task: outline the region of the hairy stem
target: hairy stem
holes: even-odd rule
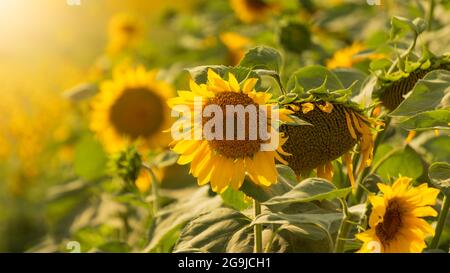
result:
[[[449,210],[450,206],[450,199],[449,197],[445,195],[443,200],[443,204],[439,215],[438,221],[435,232],[435,235],[430,245],[430,249],[434,249],[438,247],[439,240],[443,230]]]
[[[254,227],[254,253],[261,253],[263,252],[262,243],[262,225],[260,224],[255,224]],[[255,220],[257,216],[261,214],[261,206],[259,202],[253,199],[254,215]]]

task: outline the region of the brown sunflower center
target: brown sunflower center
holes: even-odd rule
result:
[[[375,229],[377,237],[379,238],[382,244],[386,244],[393,240],[398,232],[402,224],[402,218],[401,207],[398,200],[393,199],[389,202],[387,207],[383,218],[383,222],[377,225]]]
[[[135,25],[131,23],[127,23],[121,26],[121,31],[125,34],[130,36],[134,35],[137,31],[137,29]]]
[[[244,107],[242,109],[255,109],[258,111],[258,105],[247,94],[235,92],[223,92],[216,94],[214,98],[210,99],[204,107],[204,109],[209,106],[219,106],[223,114],[221,124],[216,124],[211,130],[212,133],[221,136],[213,139],[207,137],[209,146],[218,153],[226,157],[235,159],[240,158],[251,157],[259,151],[262,141],[259,136],[258,129],[258,123],[259,113],[250,111],[245,111],[238,114],[237,107]],[[206,128],[205,126],[213,117],[203,117],[203,127]],[[227,125],[227,122],[232,123]],[[227,133],[227,130],[232,131]],[[256,132],[256,137],[253,133]],[[231,140],[229,136],[232,136]]]
[[[254,10],[258,11],[267,8],[268,5],[265,1],[261,0],[245,0],[245,2],[248,8]]]
[[[341,156],[356,144],[356,140],[352,138],[347,126],[345,114],[346,107],[340,104],[333,104],[333,110],[329,113],[325,112],[319,109],[318,105],[324,105],[326,102],[314,102],[314,109],[304,114],[301,110],[295,112],[295,116],[305,121],[309,122],[313,126],[302,126],[282,125],[280,130],[285,133],[288,138],[282,149],[291,154],[291,156],[285,156],[284,158],[297,175],[303,175],[308,173],[312,170],[329,162]],[[301,108],[301,104],[294,104],[297,106]]]
[[[115,101],[111,108],[109,118],[117,132],[133,139],[140,137],[148,137],[160,131],[164,118],[164,103],[159,96],[149,89],[143,88],[128,89],[120,96]]]

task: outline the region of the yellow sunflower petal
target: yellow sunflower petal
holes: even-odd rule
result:
[[[242,90],[244,93],[248,93],[252,92],[258,80],[257,78],[249,78],[244,82]]]

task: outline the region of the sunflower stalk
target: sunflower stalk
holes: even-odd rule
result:
[[[429,8],[427,16],[427,29],[429,32],[432,28],[432,24],[434,15],[435,6],[436,6],[435,0],[429,0]]]
[[[158,179],[153,171],[151,167],[145,164],[142,164],[142,165],[150,175],[152,179],[152,192],[153,202],[152,206],[153,210],[153,215],[156,216],[158,212],[159,208],[159,192],[158,183],[159,183]]]
[[[261,253],[263,252],[262,241],[262,225],[260,224],[255,224],[254,227],[254,253]],[[254,215],[254,219],[261,214],[261,205],[258,201],[254,200],[253,199]]]
[[[443,203],[442,208],[440,212],[437,224],[435,231],[435,234],[432,241],[430,245],[430,249],[436,249],[438,246],[441,234],[445,225],[446,219],[449,211],[450,205],[450,197],[449,199],[447,195],[444,195]]]
[[[335,253],[343,253],[344,251],[345,244],[347,239],[346,237],[348,233],[351,226],[351,220],[350,222],[351,217],[350,213],[349,213],[347,204],[345,199],[342,198],[338,200],[340,200],[342,205],[343,213],[343,217],[337,236],[335,248]]]

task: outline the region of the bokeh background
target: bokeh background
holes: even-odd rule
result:
[[[300,1],[293,0],[269,1],[280,6],[277,17],[267,19],[263,22],[250,23],[233,9],[228,0],[80,0],[80,5],[69,5],[66,0],[0,0],[0,252],[47,251],[66,251],[65,243],[71,239],[81,242],[84,250],[100,249],[104,251],[131,251],[144,249],[148,242],[146,235],[147,219],[139,208],[147,208],[144,201],[121,195],[107,194],[116,192],[117,182],[105,178],[108,158],[102,146],[89,130],[89,95],[96,92],[97,84],[110,77],[113,70],[137,64],[150,68],[161,68],[165,79],[179,89],[186,89],[189,79],[183,68],[209,64],[235,65],[249,47],[256,45],[269,45],[282,50],[287,60],[285,75],[292,69],[313,63],[326,65],[330,68],[355,66],[362,73],[361,78],[368,74],[368,61],[347,62],[349,57],[365,49],[382,50],[389,34],[389,17],[394,14],[414,18],[426,14],[421,1],[383,1],[383,6],[370,6],[364,0]],[[449,51],[450,45],[439,41],[450,34],[449,1],[443,1],[436,13],[433,27],[435,31],[423,37],[436,55]],[[138,42],[124,46],[117,44],[113,28],[120,17],[131,17],[139,28]],[[183,168],[166,172],[166,188],[182,188],[170,194],[175,198],[188,195],[184,188],[194,183]],[[434,139],[435,160],[449,161],[449,153],[440,149],[439,139]],[[290,28],[283,24],[288,21],[297,21],[301,28]],[[127,246],[107,243],[112,241],[127,241]],[[171,251],[162,245],[158,251]]]

